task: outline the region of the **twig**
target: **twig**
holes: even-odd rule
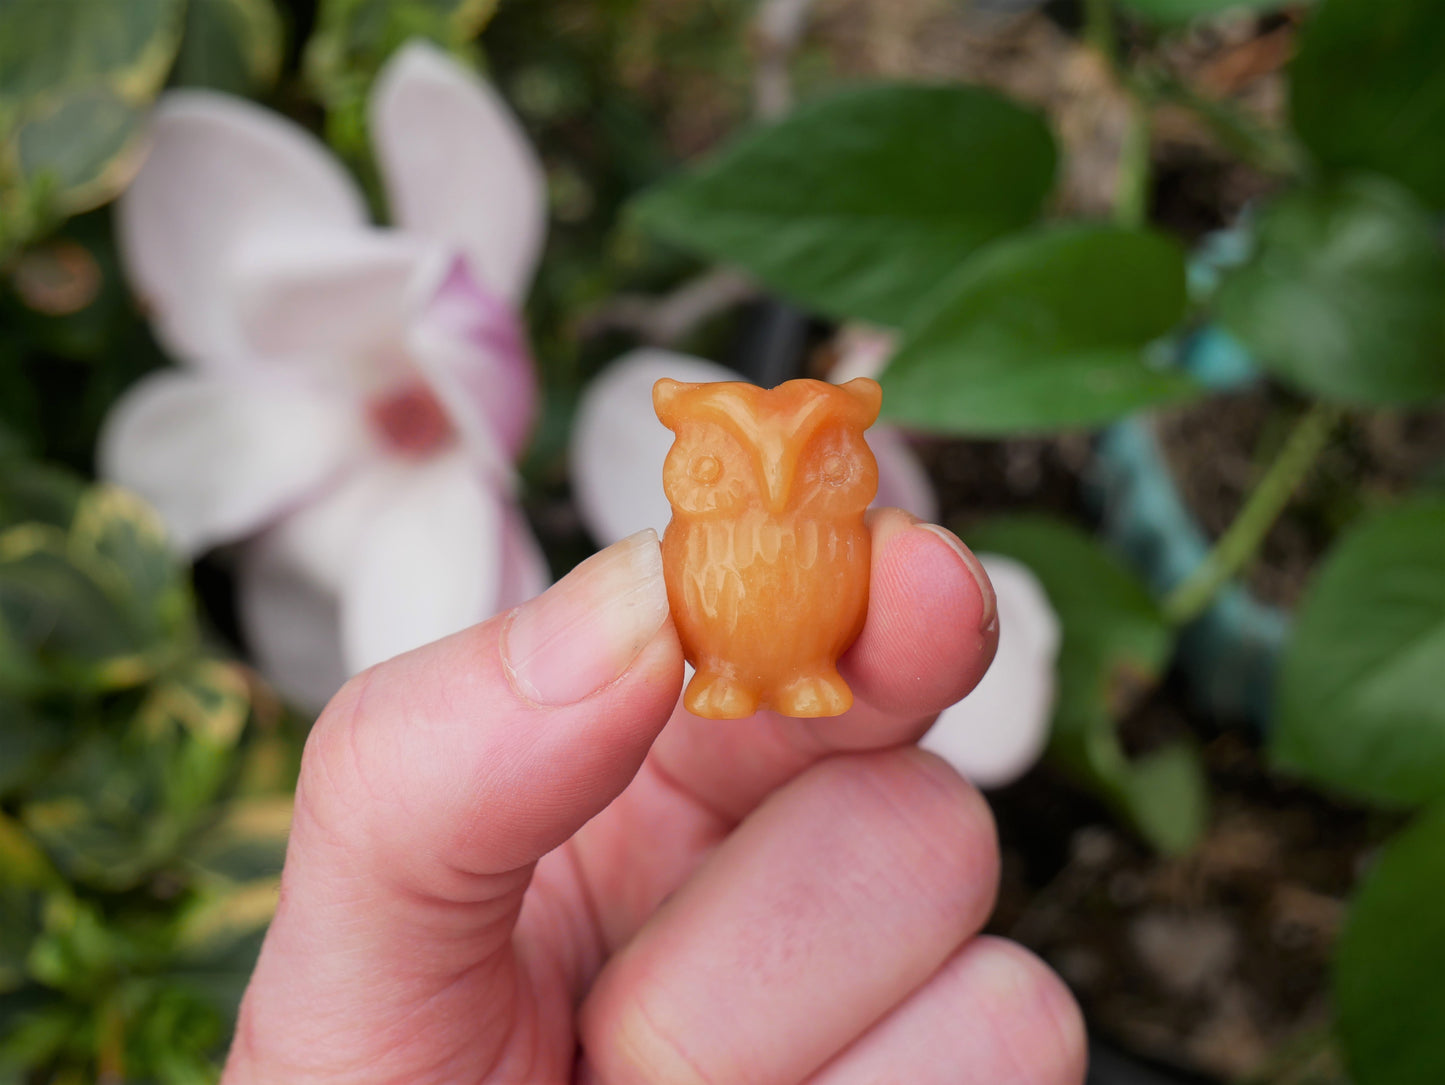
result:
[[[757,287],[739,273],[730,269],[714,269],[684,283],[668,294],[655,296],[631,294],[618,295],[580,319],[577,333],[583,338],[590,338],[609,331],[628,332],[647,344],[659,346],[675,346],[701,323],[723,311],[750,300],[758,294]]]

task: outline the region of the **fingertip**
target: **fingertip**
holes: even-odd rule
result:
[[[1081,1008],[1070,989],[1052,968],[1028,948],[1009,939],[987,935],[978,937],[963,950],[969,976],[982,1000],[996,1012],[1004,1026],[996,1030],[1001,1039],[1014,1039],[1009,1061],[1016,1066],[1029,1067],[1030,1079],[1051,1085],[1076,1085],[1083,1080],[1087,1069],[1087,1028]]]
[[[861,636],[842,661],[848,678],[862,698],[879,709],[907,717],[935,714],[970,692],[986,671],[998,644],[997,612],[992,587],[978,560],[956,536],[937,526],[919,522],[901,510],[883,509],[871,520],[874,546],[868,615]]]

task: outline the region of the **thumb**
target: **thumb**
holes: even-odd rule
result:
[[[517,610],[377,666],[349,682],[317,721],[304,754],[278,909],[244,1001],[225,1081],[418,1080],[446,1062],[445,1080],[477,1080],[506,1041],[517,978],[510,937],[534,863],[577,831],[627,786],[672,710],[682,679],[682,653],[670,621],[657,537],[647,530],[591,557],[547,592]]]

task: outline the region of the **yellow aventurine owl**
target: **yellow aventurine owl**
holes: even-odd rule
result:
[[[747,717],[763,705],[793,717],[835,716],[849,709],[853,696],[835,668],[837,657],[857,637],[866,615],[871,551],[863,514],[877,492],[877,464],[862,435],[878,416],[882,393],[877,383],[861,377],[839,386],[812,380],[793,380],[771,390],[740,382],[688,384],[663,378],[653,388],[657,417],[676,435],[664,467],[663,483],[673,514],[661,545],[668,596],[685,655],[697,669],[683,700],[689,712],[714,719]]]

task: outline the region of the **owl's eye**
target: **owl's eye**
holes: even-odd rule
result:
[[[700,484],[710,484],[717,481],[722,472],[722,465],[716,457],[709,455],[703,455],[694,458],[689,465],[688,472],[691,478]]]
[[[821,474],[823,481],[834,486],[840,486],[848,482],[852,475],[852,463],[848,457],[840,453],[834,452],[828,454],[823,458],[821,466]]]

